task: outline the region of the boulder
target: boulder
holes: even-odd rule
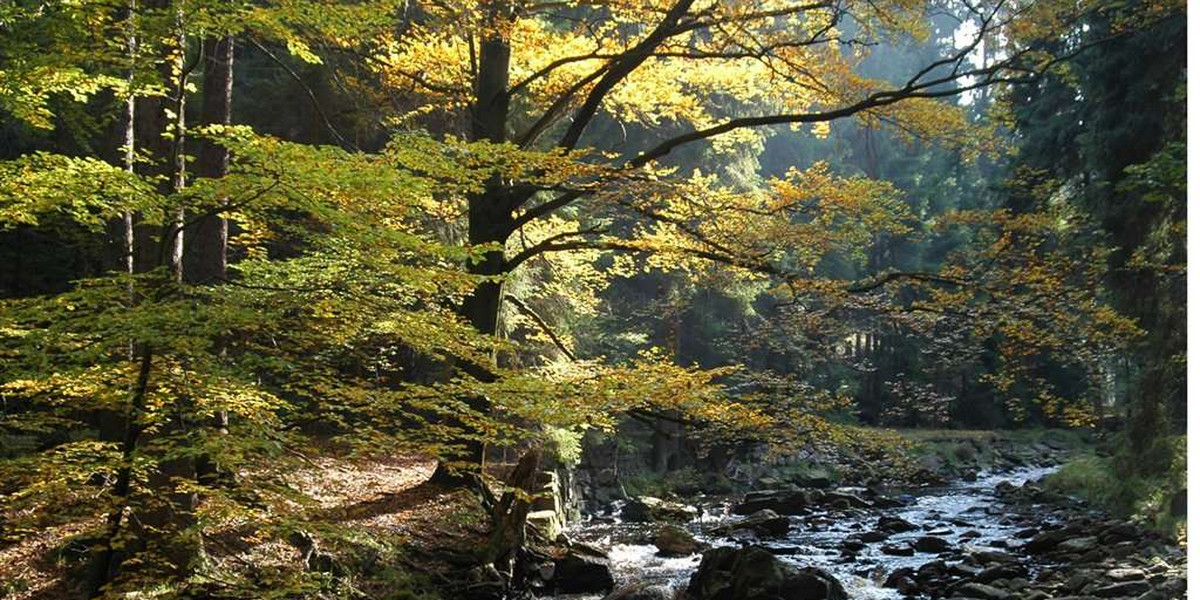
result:
[[[662,556],[685,556],[693,554],[698,548],[697,542],[693,535],[687,530],[675,525],[665,525],[658,531],[654,543]]]
[[[1062,542],[1057,545],[1056,549],[1060,551],[1076,553],[1084,553],[1089,551],[1095,549],[1099,542],[1097,538],[1093,536],[1085,536],[1083,537],[1072,538]]]
[[[615,582],[607,559],[573,550],[554,560],[553,574],[549,582],[550,586],[560,593],[607,593],[613,590]]]
[[[1069,539],[1074,535],[1071,532],[1060,529],[1056,529],[1037,534],[1024,545],[1024,549],[1031,554],[1042,554],[1053,550],[1061,543]]]
[[[1146,579],[1145,572],[1140,569],[1134,568],[1116,568],[1108,570],[1105,574],[1108,578],[1114,581],[1120,582]]]
[[[699,514],[696,508],[679,503],[648,496],[639,496],[629,500],[622,509],[621,517],[627,521],[636,522],[686,522],[695,518]]]
[[[914,549],[920,552],[929,553],[940,553],[950,550],[952,546],[950,542],[942,538],[934,536],[920,536],[913,544]]]
[[[857,538],[866,543],[874,543],[882,541],[889,537],[888,533],[880,531],[869,531],[858,535]]]
[[[842,492],[830,491],[824,493],[822,499],[824,503],[833,506],[840,506],[848,508],[867,508],[871,507],[871,503],[853,494]]]
[[[876,529],[888,533],[898,533],[916,530],[918,526],[901,518],[895,517],[881,517],[877,523]]]
[[[1138,596],[1151,590],[1151,586],[1147,581],[1136,580],[1113,584],[1096,589],[1091,593],[1098,597],[1104,598],[1125,597]]]
[[[761,509],[739,521],[730,523],[711,529],[710,533],[718,535],[726,535],[738,531],[750,531],[759,536],[765,537],[780,536],[786,534],[790,527],[790,522],[787,517],[782,516],[771,509]]]
[[[1010,596],[1008,592],[999,588],[980,583],[971,582],[960,586],[957,590],[957,594],[970,598],[976,598],[984,600],[1005,600]]]
[[[799,568],[784,562],[762,547],[751,546],[744,548],[721,547],[705,552],[700,565],[689,581],[686,593],[695,600],[847,600],[847,595],[842,586],[833,576],[818,568]]]
[[[603,600],[673,600],[674,595],[672,591],[669,587],[662,585],[656,585],[645,582],[640,582],[623,586],[610,594],[604,597]]]
[[[914,548],[910,545],[906,543],[895,543],[891,544],[885,544],[879,550],[884,554],[895,556],[913,556],[915,553]]]
[[[766,490],[747,493],[742,503],[735,505],[731,510],[734,514],[743,515],[750,515],[764,509],[772,510],[781,515],[797,515],[805,513],[822,495],[819,490],[799,491],[775,490]]]

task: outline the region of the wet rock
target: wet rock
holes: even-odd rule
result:
[[[960,586],[957,590],[957,594],[970,598],[975,598],[985,600],[1006,600],[1009,596],[1009,592],[999,588],[981,583],[971,582]]]
[[[1002,579],[1008,579],[1021,577],[1026,574],[1026,569],[1017,565],[997,565],[985,569],[979,572],[972,580],[978,583],[990,584]]]
[[[732,533],[739,530],[752,532],[756,535],[765,537],[785,535],[790,527],[790,522],[787,517],[782,516],[771,509],[762,509],[737,522],[731,523],[712,529],[712,533],[719,535]]]
[[[959,535],[960,539],[968,540],[969,539],[976,539],[982,537],[982,533],[976,530],[969,530]]]
[[[666,525],[659,530],[654,542],[661,556],[687,556],[697,551],[698,547],[695,537],[688,531],[676,525]]]
[[[871,503],[853,494],[842,492],[830,491],[823,494],[823,502],[831,506],[835,505],[841,505],[846,507],[861,508],[868,508],[872,506]]]
[[[1008,481],[1002,481],[995,486],[994,491],[995,495],[1000,496],[1005,496],[1013,494],[1018,489],[1016,485]]]
[[[1075,553],[1084,553],[1093,550],[1100,541],[1094,536],[1086,536],[1084,537],[1072,538],[1062,542],[1057,545],[1056,549],[1061,551]]]
[[[1073,533],[1060,529],[1043,532],[1036,535],[1025,544],[1024,549],[1031,554],[1041,554],[1052,551],[1061,543],[1071,538]]]
[[[895,517],[881,517],[876,526],[877,530],[889,533],[901,533],[916,530],[918,526],[901,518]]]
[[[574,550],[562,557],[554,560],[553,576],[549,583],[551,587],[561,593],[607,593],[613,590],[615,582],[607,559],[587,554]]]
[[[880,551],[885,554],[895,556],[913,556],[915,552],[914,548],[910,545],[906,543],[894,543],[892,544],[886,544],[881,547]]]
[[[875,543],[880,542],[888,538],[890,534],[880,531],[869,531],[858,535],[857,537],[862,541],[868,543]]]
[[[604,597],[603,600],[672,600],[674,596],[673,591],[667,586],[651,584],[647,582],[641,582],[623,586],[612,593]]]
[[[1111,580],[1121,582],[1146,579],[1146,574],[1142,570],[1134,568],[1115,568],[1108,571],[1104,574]]]
[[[948,574],[958,577],[973,577],[977,575],[981,572],[981,569],[962,563],[958,563],[950,566],[948,569]]]
[[[685,522],[693,519],[699,514],[696,508],[679,503],[648,496],[640,496],[631,499],[623,508],[621,515],[626,521],[637,522]]]
[[[920,536],[913,544],[913,548],[917,551],[928,553],[939,553],[948,551],[952,547],[951,543],[941,537],[931,536]]]
[[[1013,538],[1024,539],[1028,539],[1032,538],[1038,534],[1039,530],[1036,528],[1026,528],[1013,533]]]
[[[884,587],[893,588],[898,588],[897,583],[900,579],[907,578],[911,579],[915,577],[915,573],[913,569],[909,567],[902,567],[891,572],[885,580],[884,583]]]
[[[783,562],[763,548],[754,546],[738,549],[724,547],[706,551],[700,565],[689,581],[686,593],[695,600],[846,600],[847,596],[840,583],[825,571],[815,568],[799,568]]]
[[[987,550],[978,550],[971,553],[970,555],[977,564],[984,566],[994,564],[1005,564],[1017,562],[1017,558],[1006,552]]]
[[[1151,585],[1145,581],[1127,581],[1098,588],[1092,591],[1092,594],[1098,597],[1105,598],[1124,597],[1137,596],[1151,590]]]
[[[742,503],[735,505],[730,512],[739,515],[750,515],[764,509],[772,510],[781,515],[797,515],[804,514],[816,501],[820,494],[817,490],[807,491],[767,490],[747,493]]]

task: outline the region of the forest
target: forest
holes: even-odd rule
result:
[[[1186,10],[1184,0],[0,0],[0,599],[634,600],[1171,599],[1186,597]]]

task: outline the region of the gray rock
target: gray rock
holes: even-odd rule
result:
[[[742,502],[732,507],[732,513],[740,515],[749,515],[764,509],[770,509],[781,515],[799,515],[804,513],[824,495],[818,490],[792,491],[782,490],[765,490],[747,493]]]
[[[693,535],[688,531],[676,525],[665,525],[658,531],[654,543],[659,550],[659,554],[666,556],[687,556],[697,551],[697,542]]]
[[[549,584],[560,593],[607,593],[613,590],[615,583],[607,559],[588,555],[573,551],[554,561],[553,576]]]
[[[790,527],[790,522],[787,517],[782,516],[771,509],[761,509],[742,520],[717,527],[710,530],[712,534],[720,535],[729,534],[739,530],[751,531],[759,536],[781,536],[787,533]]]
[[[1151,590],[1151,586],[1147,581],[1130,581],[1113,584],[1095,589],[1092,594],[1098,597],[1106,598],[1138,596]]]
[[[1056,549],[1062,551],[1076,553],[1084,553],[1095,549],[1100,541],[1094,536],[1086,536],[1066,540],[1058,544]]]
[[[622,519],[633,522],[686,522],[695,518],[699,514],[696,508],[679,503],[648,496],[641,496],[630,499],[622,510]]]
[[[1131,568],[1116,568],[1110,570],[1105,573],[1106,577],[1117,582],[1121,582],[1146,579],[1146,574],[1141,569]]]
[[[915,550],[926,553],[940,553],[950,550],[952,546],[950,542],[940,537],[932,536],[921,536],[914,542],[913,546]]]
[[[892,544],[886,544],[881,547],[880,551],[885,554],[895,556],[913,556],[915,553],[914,548],[910,545],[906,543],[894,543]]]
[[[695,600],[847,600],[846,591],[832,575],[818,568],[799,568],[782,561],[762,547],[738,548],[722,547],[705,552],[700,565],[689,581],[687,593]]]
[[[877,523],[876,528],[881,531],[889,533],[901,533],[918,529],[917,525],[897,517],[881,517]]]
[[[971,582],[963,585],[958,588],[957,593],[969,598],[976,598],[986,600],[1006,600],[1009,596],[1009,592],[986,584]]]
[[[640,582],[621,587],[607,596],[602,600],[672,600],[674,596],[673,591],[667,586],[651,584],[647,582]]]

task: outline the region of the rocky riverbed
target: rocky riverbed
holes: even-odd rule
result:
[[[558,596],[565,598],[736,600],[803,600],[825,598],[888,599],[910,597],[997,600],[1047,600],[1051,598],[1137,598],[1141,600],[1164,600],[1186,596],[1184,552],[1173,542],[1129,523],[1116,521],[1072,499],[1044,490],[1037,482],[1054,468],[1042,465],[989,473],[947,485],[906,491],[859,488],[769,490],[753,492],[742,497],[702,501],[700,507],[642,498],[614,506],[615,512],[584,521],[572,535],[606,553],[615,591]]]

